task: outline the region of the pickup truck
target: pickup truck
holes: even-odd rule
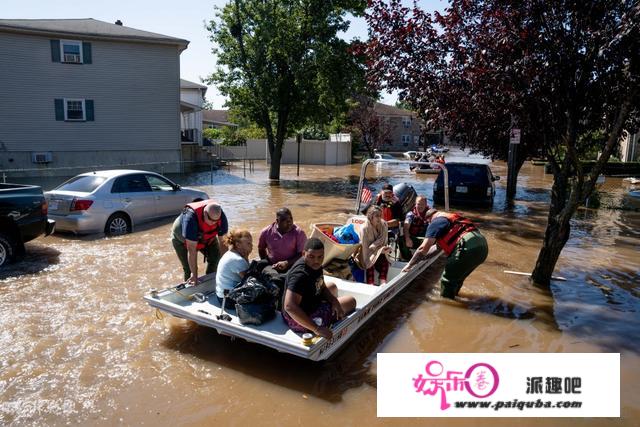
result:
[[[53,232],[55,227],[55,221],[48,219],[48,205],[41,188],[37,186],[0,183],[0,268],[24,254],[24,243],[43,235],[47,236]]]

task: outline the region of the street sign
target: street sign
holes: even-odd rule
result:
[[[518,144],[520,143],[521,131],[520,129],[512,128],[510,134],[510,143],[513,144]]]

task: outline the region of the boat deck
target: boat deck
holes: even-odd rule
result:
[[[340,296],[349,294],[356,299],[356,311],[331,326],[335,337],[329,340],[316,336],[311,346],[304,345],[300,335],[290,330],[282,318],[280,312],[276,312],[275,318],[260,325],[242,325],[234,310],[226,309],[225,313],[232,317],[230,321],[220,320],[216,317],[221,314],[221,305],[215,294],[215,274],[203,276],[198,285],[182,288],[174,287],[143,297],[150,305],[177,317],[188,319],[202,325],[214,328],[221,334],[237,337],[271,347],[277,350],[312,360],[326,359],[336,351],[379,309],[433,262],[439,256],[437,255],[417,266],[408,273],[400,272],[407,263],[396,261],[391,263],[388,276],[390,280],[386,285],[374,286],[325,275],[325,281],[335,282]],[[206,297],[205,302],[197,302],[190,297],[195,293],[203,293]]]

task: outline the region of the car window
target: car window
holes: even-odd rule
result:
[[[143,174],[139,174],[137,175],[128,175],[117,178],[115,181],[111,191],[113,193],[127,193],[144,192],[148,192],[152,191],[150,186],[147,180]]]
[[[154,191],[174,191],[174,187],[171,182],[159,176],[147,174],[146,178],[153,192]]]
[[[487,181],[487,168],[483,165],[476,166],[474,165],[447,165],[447,169],[449,176],[449,181],[472,182],[483,182],[483,183]]]
[[[107,178],[105,177],[90,175],[84,175],[72,178],[54,189],[54,190],[79,192],[90,193],[96,190]]]

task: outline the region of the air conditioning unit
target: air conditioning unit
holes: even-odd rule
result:
[[[52,162],[52,153],[50,152],[33,152],[32,155],[32,163],[40,164],[44,164]]]
[[[64,54],[64,62],[71,63],[80,63],[80,55],[76,54]]]

